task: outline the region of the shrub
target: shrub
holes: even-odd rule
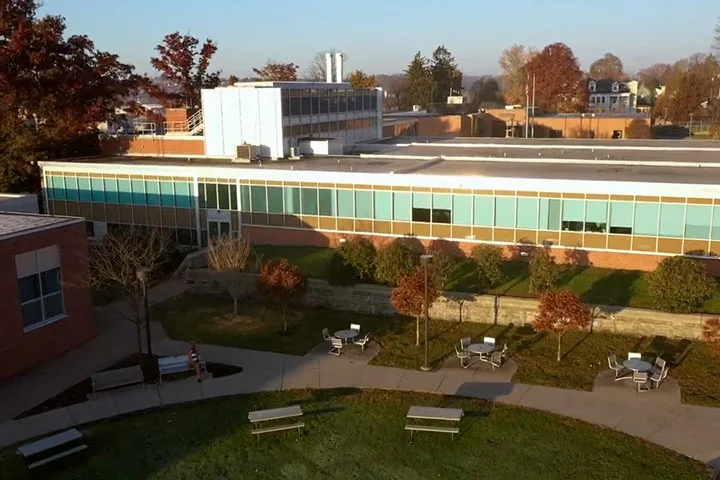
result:
[[[402,239],[398,238],[379,249],[376,260],[375,278],[380,282],[393,286],[397,286],[401,278],[406,276],[414,270],[418,263],[418,254],[410,247],[404,243]]]
[[[340,247],[339,252],[347,264],[351,266],[357,271],[358,279],[363,282],[372,282],[374,277],[376,257],[377,253],[375,247],[371,241],[364,237],[353,237],[348,240]]]
[[[488,290],[502,283],[504,276],[502,272],[502,268],[504,261],[502,248],[491,245],[477,245],[472,250],[472,258],[475,265],[475,270],[479,288],[483,291]]]
[[[463,257],[446,252],[442,250],[437,250],[433,251],[428,251],[429,254],[433,255],[432,264],[432,273],[434,282],[437,288],[441,290],[447,289],[452,279],[457,273],[463,260]]]
[[[707,272],[703,264],[696,260],[683,256],[667,257],[658,265],[654,272],[648,275],[649,292],[655,308],[671,312],[687,313],[699,309],[705,301],[712,297],[716,288],[716,282]]]
[[[535,251],[532,255],[529,266],[530,274],[530,282],[529,287],[531,292],[535,294],[541,294],[555,289],[558,276],[558,267],[554,259],[550,254],[548,249],[543,248]]]
[[[652,138],[651,130],[650,126],[646,122],[641,119],[633,119],[628,125],[625,130],[625,138],[630,139],[648,139]]]
[[[720,356],[720,319],[716,318],[711,318],[706,321],[703,327],[703,336],[711,351],[716,355]]]
[[[328,282],[332,285],[340,285],[342,286],[353,285],[360,282],[360,274],[356,268],[348,262],[338,250],[337,250],[332,253],[328,267]]]

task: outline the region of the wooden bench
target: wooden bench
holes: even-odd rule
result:
[[[456,426],[441,426],[428,424],[410,423],[405,426],[405,430],[410,431],[412,440],[414,430],[418,431],[444,433],[450,433],[453,440],[455,434],[459,434],[459,424],[464,414],[463,409],[443,408],[431,407],[411,406],[406,417],[413,420],[436,421],[455,422]]]
[[[189,361],[187,355],[178,355],[180,356],[163,357],[158,359],[159,382],[162,383],[163,375],[167,375],[181,372],[194,371],[194,366]],[[200,369],[203,374],[207,375],[206,362],[200,358]]]
[[[260,425],[264,422],[274,422],[280,420],[285,420],[304,416],[300,404],[287,407],[249,412],[248,416],[249,420],[254,427],[251,432],[253,435],[257,435],[258,442],[261,434],[296,429],[300,434],[300,429],[305,426],[304,422],[286,423],[270,425],[262,427]]]
[[[17,453],[23,457],[28,464],[28,468],[32,469],[84,450],[88,448],[84,442],[84,438],[81,432],[74,428],[33,442],[22,446],[18,448]]]
[[[141,366],[135,366],[118,369],[92,374],[91,378],[93,394],[109,389],[145,383]]]

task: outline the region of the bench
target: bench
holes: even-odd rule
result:
[[[261,427],[262,422],[272,422],[280,420],[285,420],[304,416],[300,404],[287,407],[249,412],[248,416],[249,420],[253,426],[251,433],[257,436],[259,442],[260,434],[296,429],[300,434],[300,429],[305,426],[304,422],[287,423],[277,424]]]
[[[459,423],[465,412],[461,409],[429,407],[411,406],[406,417],[413,420],[438,421],[455,422],[458,426],[442,426],[414,423],[406,424],[405,430],[410,431],[412,440],[414,431],[418,431],[442,433],[450,433],[453,440],[455,434],[459,434]]]
[[[144,383],[144,379],[142,369],[139,365],[102,372],[96,373],[91,375],[92,389],[94,394],[105,390]]]
[[[32,469],[84,450],[88,448],[81,432],[74,428],[33,442],[22,446],[18,448],[17,453],[23,457],[28,464],[28,468]]]
[[[181,372],[194,371],[194,366],[190,363],[187,355],[177,355],[179,356],[163,357],[158,359],[159,382],[162,383],[163,375],[167,375]],[[206,362],[200,358],[200,368],[204,375],[207,375]]]

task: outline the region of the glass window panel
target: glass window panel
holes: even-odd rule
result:
[[[90,180],[87,178],[78,178],[78,188],[79,200],[88,202],[92,199],[91,195]]]
[[[318,192],[319,198],[319,214],[325,216],[334,216],[336,215],[334,190],[330,189],[324,189],[320,188]]]
[[[300,189],[297,187],[284,187],[284,191],[285,211],[286,214],[301,214]]]
[[[611,233],[613,233],[611,229],[615,227],[628,228],[632,228],[633,224],[633,210],[634,204],[631,202],[620,202],[612,201],[610,204],[610,219]]]
[[[302,213],[306,215],[318,215],[318,192],[316,188],[301,188]]]
[[[66,195],[67,200],[77,201],[79,200],[78,183],[76,177],[65,177],[64,179]]]
[[[155,180],[150,180],[145,182],[145,186],[148,205],[159,206],[161,202],[160,201],[160,191],[159,182]]]
[[[417,208],[423,208],[430,209],[432,205],[432,199],[431,194],[427,193],[412,193],[412,207]]]
[[[262,186],[251,186],[251,198],[252,212],[261,213],[266,213],[267,211],[266,191],[266,187]]]
[[[453,195],[453,206],[452,211],[453,223],[459,225],[472,225],[472,197],[468,195]]]
[[[356,214],[356,218],[367,219],[373,219],[373,192],[369,191],[356,190],[355,193],[355,199],[356,203],[355,208]]]
[[[585,204],[584,200],[563,200],[563,204],[562,219],[565,222],[584,222],[584,214]]]
[[[177,229],[176,231],[178,244],[183,245],[193,245],[192,233],[192,229]]]
[[[397,221],[410,221],[412,218],[412,194],[400,192],[393,192],[393,219]]]
[[[226,210],[230,210],[230,196],[231,186],[226,184],[217,184],[218,205],[217,209]],[[262,187],[264,191],[264,187]],[[254,198],[253,203],[254,205]]]
[[[60,272],[60,268],[55,268],[40,273],[42,291],[43,295],[47,295],[61,291]]]
[[[385,191],[375,191],[374,194],[374,218],[380,220],[392,220],[392,193]]]
[[[687,205],[685,224],[685,237],[697,239],[708,239],[710,238],[712,207],[708,205]]]
[[[57,293],[52,295],[44,297],[43,301],[45,320],[49,320],[55,317],[62,315],[64,312],[63,306],[62,293]]]
[[[206,206],[207,209],[219,209],[218,202],[217,184],[210,183],[205,184]]]
[[[660,209],[660,216],[659,235],[665,237],[682,237],[684,232],[685,212],[685,204],[661,204]]]
[[[432,194],[432,209],[443,209],[448,210],[452,209],[452,199],[450,194]]]
[[[175,194],[175,202],[177,207],[188,208],[192,206],[191,193],[191,185],[187,182],[177,182],[174,184]]]
[[[636,203],[635,216],[633,229],[633,233],[637,235],[643,235],[656,236],[658,233],[658,221],[659,205],[656,203]]]
[[[24,327],[29,327],[43,321],[42,312],[41,301],[37,300],[26,304],[21,307]]]
[[[104,202],[104,189],[103,180],[98,178],[90,178],[91,192],[91,198],[93,202]]]
[[[500,227],[511,228],[515,228],[515,197],[496,197],[495,202],[495,226]]]
[[[40,297],[41,294],[39,280],[39,275],[36,274],[25,277],[18,279],[18,283],[20,302],[23,303],[32,299]]]
[[[412,222],[419,222],[430,223],[431,219],[431,209],[427,208],[420,208],[412,207]]]
[[[108,203],[118,203],[119,200],[118,195],[118,185],[116,179],[112,179],[104,178],[103,183],[105,194],[105,201]]]
[[[246,212],[251,212],[250,191],[250,187],[247,185],[240,185],[240,193],[241,211]]]
[[[608,202],[606,201],[588,200],[586,203],[586,215],[585,222],[603,223],[607,223]]]
[[[720,240],[720,206],[713,206],[713,215],[711,233],[711,240]]]
[[[198,183],[199,208],[203,208],[201,209],[207,208],[207,203],[206,184],[202,182]]]
[[[132,196],[132,203],[136,205],[146,205],[145,192],[145,188],[143,180],[131,180]]]
[[[338,214],[339,217],[343,217],[354,218],[354,198],[352,190],[337,190]]]
[[[231,210],[236,211],[238,210],[237,186],[236,184],[231,184],[227,187],[229,187],[229,191],[230,207]]]
[[[438,209],[434,208],[432,211],[432,223],[439,223],[448,224],[452,223],[452,215],[450,209]]]
[[[537,198],[527,198],[519,197],[517,200],[517,228],[536,229],[538,228],[538,213],[539,203]]]
[[[560,230],[561,224],[561,199],[539,199],[539,223],[538,228],[541,230],[552,230],[556,231]]]
[[[131,184],[129,180],[122,179],[118,179],[118,199],[120,204],[128,205],[132,205],[132,193]]]
[[[494,212],[494,198],[491,196],[474,196],[474,204],[473,225],[478,226],[486,226],[490,227],[493,226]]]
[[[66,199],[65,184],[63,177],[57,176],[49,176],[47,181],[49,188],[48,190],[49,198],[56,199]]]
[[[161,181],[160,185],[161,205],[171,207],[175,206],[176,196],[173,182],[167,181]]]
[[[284,208],[283,191],[282,187],[271,187],[267,187],[268,207],[268,212],[275,214],[284,214]]]

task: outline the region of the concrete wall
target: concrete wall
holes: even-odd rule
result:
[[[38,195],[34,194],[0,194],[0,211],[35,214],[39,213],[39,208]]]
[[[520,298],[452,292],[445,292],[444,296],[434,303],[430,311],[431,318],[449,321],[467,321],[472,322],[522,325],[531,322],[538,305],[537,300]],[[672,337],[697,339],[702,338],[702,323],[707,318],[700,315],[678,315],[642,309],[610,307],[596,307],[593,329],[625,334],[644,335],[658,335]],[[330,309],[374,315],[392,316],[397,314],[391,302],[391,289],[383,286],[359,285],[348,287],[331,286],[324,280],[310,279],[307,293],[302,302],[307,305]],[[222,275],[205,269],[186,271],[187,291],[194,294],[225,295],[222,280]],[[245,296],[255,295],[256,275],[242,273],[240,277],[245,287]]]

